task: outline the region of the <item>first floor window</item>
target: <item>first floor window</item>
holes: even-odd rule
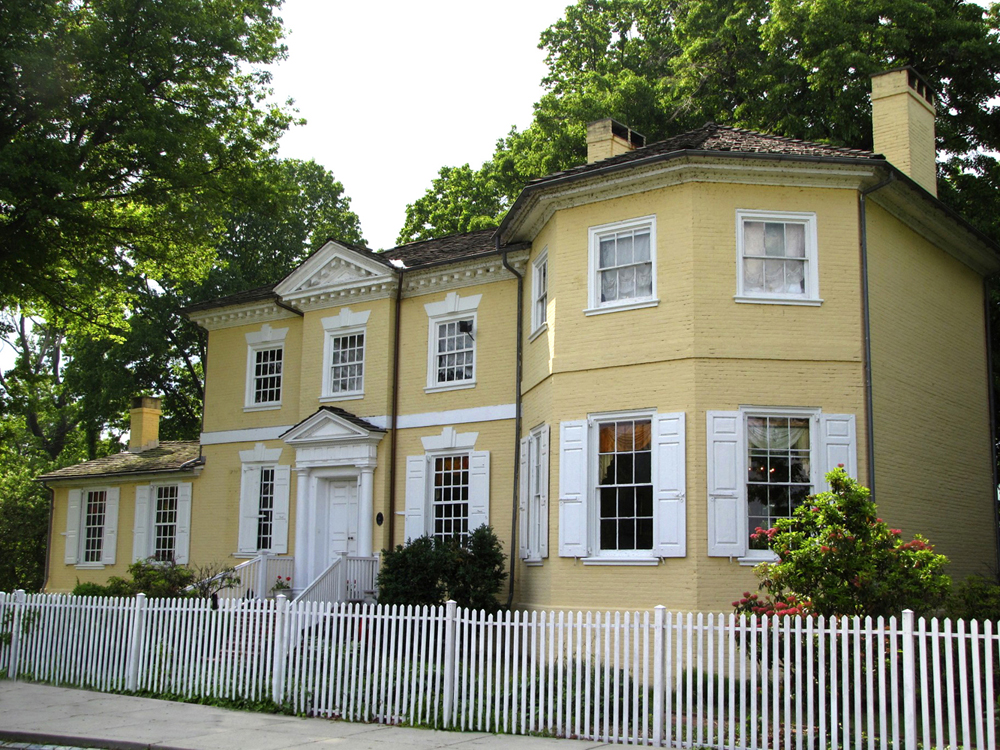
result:
[[[460,542],[464,542],[467,538],[469,530],[469,494],[470,490],[469,469],[469,456],[465,454],[435,457],[433,471],[433,538],[441,540],[457,537]]]
[[[438,324],[437,329],[436,382],[441,385],[458,381],[471,381],[474,377],[474,361],[475,349],[472,335],[473,319],[469,318]]]
[[[653,545],[653,507],[651,419],[636,420],[628,419],[598,423],[597,481],[597,491],[599,498],[599,541],[601,550],[651,550]]]
[[[84,524],[83,555],[83,563],[98,563],[102,561],[104,545],[104,535],[106,516],[107,494],[106,490],[91,490],[86,492]]]
[[[281,387],[283,356],[283,348],[277,348],[259,349],[254,352],[253,394],[253,404],[257,405],[261,404],[276,403],[281,402]]]
[[[542,425],[532,430],[520,443],[520,460],[519,549],[520,557],[525,560],[539,562],[548,555],[549,429],[548,425]]]
[[[363,390],[364,344],[364,332],[331,338],[330,391],[332,395],[351,393],[359,393]]]
[[[164,485],[156,487],[156,501],[153,530],[154,534],[153,538],[154,542],[153,557],[158,561],[174,561],[176,553],[177,527],[179,490],[178,485]]]
[[[275,467],[269,467],[260,469],[260,476],[258,496],[259,500],[257,520],[257,540],[256,544],[257,550],[268,551],[272,549],[273,537],[273,522],[275,491]]]
[[[805,417],[771,416],[748,416],[746,420],[747,474],[748,531],[751,549],[767,549],[766,541],[752,538],[757,529],[771,529],[777,519],[791,517],[792,512],[813,492],[811,474],[810,419]]]

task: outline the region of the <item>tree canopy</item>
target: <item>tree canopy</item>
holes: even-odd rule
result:
[[[245,174],[270,151],[292,118],[285,109],[267,104],[269,74],[262,67],[283,57],[281,20],[274,13],[281,0],[87,0],[25,0],[0,5],[0,282],[0,302],[72,314],[74,325],[107,326],[119,325],[134,295],[133,277],[198,279],[211,263],[215,244],[224,231],[224,213],[236,175]]]
[[[937,124],[942,198],[994,237],[1000,237],[997,160],[990,152],[1000,151],[1000,111],[991,103],[1000,93],[1000,53],[998,8],[951,0],[580,0],[541,35],[540,46],[546,53],[545,94],[535,106],[533,123],[523,131],[512,130],[497,143],[493,157],[478,170],[443,168],[426,194],[409,206],[398,241],[403,242],[497,224],[526,181],[586,162],[586,123],[609,116],[627,124],[653,142],[711,122],[854,148],[871,148],[870,75],[904,65],[913,65],[937,92]]]

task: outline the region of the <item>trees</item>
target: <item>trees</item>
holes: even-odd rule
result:
[[[870,74],[895,67],[913,64],[938,92],[938,145],[948,159],[940,164],[941,197],[993,237],[1000,237],[996,223],[1000,167],[990,152],[1000,151],[1000,111],[990,103],[1000,94],[999,9],[950,0],[622,0],[580,0],[540,36],[549,71],[543,82],[548,91],[536,105],[532,125],[499,141],[493,158],[472,174],[444,169],[424,196],[408,208],[401,240],[439,234],[453,229],[444,222],[438,231],[433,218],[455,209],[469,216],[492,216],[494,225],[527,181],[586,161],[585,124],[607,116],[625,122],[654,142],[709,121],[850,147],[871,148]]]
[[[773,529],[757,529],[755,536],[777,555],[777,562],[761,564],[758,569],[763,597],[748,593],[733,605],[738,612],[765,614],[797,614],[879,616],[897,615],[906,607],[919,613],[931,610],[942,603],[950,588],[950,578],[942,572],[948,558],[934,552],[931,544],[919,535],[909,542],[903,541],[899,530],[890,528],[878,517],[875,503],[870,499],[868,489],[857,484],[841,467],[826,474],[832,490],[812,497],[795,509],[791,518],[778,520]]]
[[[0,176],[0,301],[69,314],[73,325],[87,327],[118,326],[135,295],[134,278],[198,279],[210,262],[236,175],[244,175],[269,152],[292,118],[284,109],[264,104],[269,74],[260,67],[283,57],[281,22],[274,12],[280,0],[174,0],[168,4],[151,0],[26,0],[0,6]]]

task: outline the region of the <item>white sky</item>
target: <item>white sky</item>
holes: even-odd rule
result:
[[[475,168],[492,155],[496,142],[515,124],[520,130],[532,122],[532,105],[543,95],[539,82],[545,73],[544,54],[537,48],[540,32],[559,19],[572,0],[508,0],[502,3],[485,3],[472,0],[389,0],[379,3],[338,2],[329,0],[286,0],[281,13],[285,23],[288,58],[274,69],[273,85],[279,101],[290,97],[307,124],[293,129],[281,139],[281,157],[317,160],[342,182],[371,249],[391,248],[404,221],[406,205],[421,197],[442,166],[469,163]]]

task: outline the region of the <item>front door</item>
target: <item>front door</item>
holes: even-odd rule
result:
[[[358,486],[356,480],[328,480],[328,497],[327,554],[326,565],[332,564],[336,556],[357,555],[358,505]]]

